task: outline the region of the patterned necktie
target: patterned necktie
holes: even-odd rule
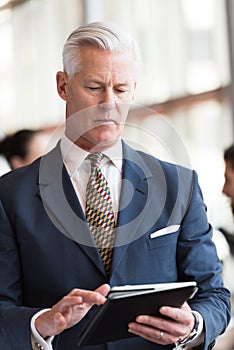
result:
[[[86,194],[86,219],[89,225],[92,234],[95,240],[103,261],[107,274],[109,274],[111,266],[112,257],[114,240],[114,231],[115,224],[111,198],[110,191],[107,180],[102,173],[100,167],[100,163],[104,156],[102,153],[92,153],[87,157],[91,162],[91,174],[87,185]]]

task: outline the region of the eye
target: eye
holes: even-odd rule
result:
[[[102,91],[102,87],[100,86],[87,86],[86,88],[88,92],[92,95],[99,95]]]
[[[98,90],[102,88],[99,87],[88,87],[89,90],[95,90],[93,91]]]
[[[128,92],[130,90],[121,88],[116,88],[115,90],[116,92],[121,94],[124,93]]]

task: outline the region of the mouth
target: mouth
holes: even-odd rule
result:
[[[112,119],[108,119],[102,118],[104,119],[99,119],[95,120],[95,124],[100,125],[111,125],[116,124],[118,123],[114,120]]]

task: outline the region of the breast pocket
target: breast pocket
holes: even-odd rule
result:
[[[154,236],[152,239],[149,235],[146,242],[147,242],[147,246],[149,250],[155,249],[171,245],[175,246],[177,243],[177,241],[179,233],[179,228],[178,230],[172,233],[167,234],[159,236]]]

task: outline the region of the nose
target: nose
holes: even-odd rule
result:
[[[222,193],[228,197],[229,195],[227,185],[225,180],[222,190]]]
[[[116,98],[112,90],[113,89],[106,89],[103,93],[100,102],[100,107],[108,111],[113,109],[114,107],[115,109]]]
[[[226,194],[225,191],[225,183],[222,189],[222,193],[225,194]]]

